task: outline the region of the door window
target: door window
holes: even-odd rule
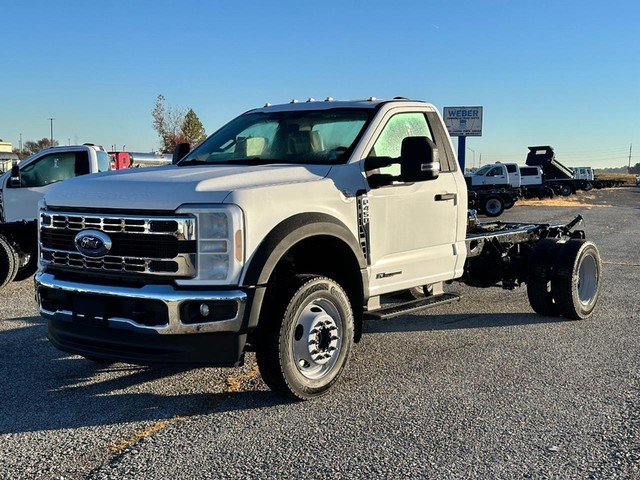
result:
[[[430,129],[425,117],[423,113],[401,113],[392,117],[386,125],[375,143],[369,155],[370,156],[398,158],[401,156],[401,149],[403,138],[418,136],[424,136],[433,139]],[[379,173],[392,175],[396,176],[400,174],[400,164],[394,164],[388,167],[381,168]]]
[[[88,173],[88,157],[86,152],[61,152],[47,155],[28,165],[21,170],[21,187],[40,187],[86,173]]]

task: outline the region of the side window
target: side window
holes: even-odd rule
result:
[[[102,172],[107,171],[111,169],[111,159],[109,155],[105,152],[103,151],[97,151],[98,172]]]
[[[487,174],[487,176],[498,176],[503,174],[503,171],[502,167],[493,167]]]
[[[450,139],[449,135],[445,128],[439,115],[435,112],[428,112],[426,115],[430,126],[434,135],[434,141],[438,147],[441,167],[441,172],[453,172],[458,170],[458,163],[454,154],[449,145]]]
[[[401,113],[392,117],[387,123],[374,145],[368,156],[399,158],[401,154],[401,148],[403,139],[408,137],[419,136],[425,136],[433,140],[433,136],[423,113]],[[395,176],[400,174],[400,167],[397,163],[393,165],[380,169],[380,173],[393,175]]]
[[[45,156],[21,170],[21,187],[39,187],[67,179],[84,173],[88,173],[88,159],[85,152],[62,152],[60,153],[53,153]]]

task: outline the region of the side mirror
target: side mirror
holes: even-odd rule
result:
[[[403,140],[401,148],[401,173],[402,181],[410,183],[423,181],[432,180],[438,177],[440,172],[439,151],[433,141],[427,137],[408,137]]]
[[[398,163],[398,160],[390,157],[369,157],[365,159],[364,168],[365,171],[368,172],[378,169],[388,167],[394,163]]]
[[[19,166],[16,164],[12,166],[11,171],[9,186],[12,187],[16,188],[21,186],[21,182],[20,171]]]
[[[181,159],[185,157],[190,150],[191,148],[189,143],[181,143],[177,145],[172,157],[172,164],[177,164]]]

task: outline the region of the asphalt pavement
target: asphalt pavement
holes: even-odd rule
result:
[[[450,287],[463,294],[463,301],[384,321],[366,321],[363,340],[356,345],[341,383],[326,397],[302,403],[285,401],[269,391],[260,378],[250,353],[243,368],[182,370],[166,368],[143,368],[122,364],[104,366],[55,350],[46,339],[46,322],[37,314],[32,279],[13,283],[0,292],[0,477],[11,479],[192,479],[196,478],[261,479],[387,479],[410,478],[449,479],[616,479],[640,479],[640,288],[640,188],[628,187],[580,193],[562,206],[517,205],[503,214],[502,220],[550,222],[569,221],[578,214],[585,216],[584,231],[598,246],[604,264],[600,302],[592,318],[581,322],[538,316],[529,308],[524,287],[509,292],[498,288],[476,289],[457,284]]]

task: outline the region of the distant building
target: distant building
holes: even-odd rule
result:
[[[7,171],[11,168],[14,163],[18,163],[19,158],[16,154],[12,152],[12,144],[9,142],[0,141],[0,173]]]

